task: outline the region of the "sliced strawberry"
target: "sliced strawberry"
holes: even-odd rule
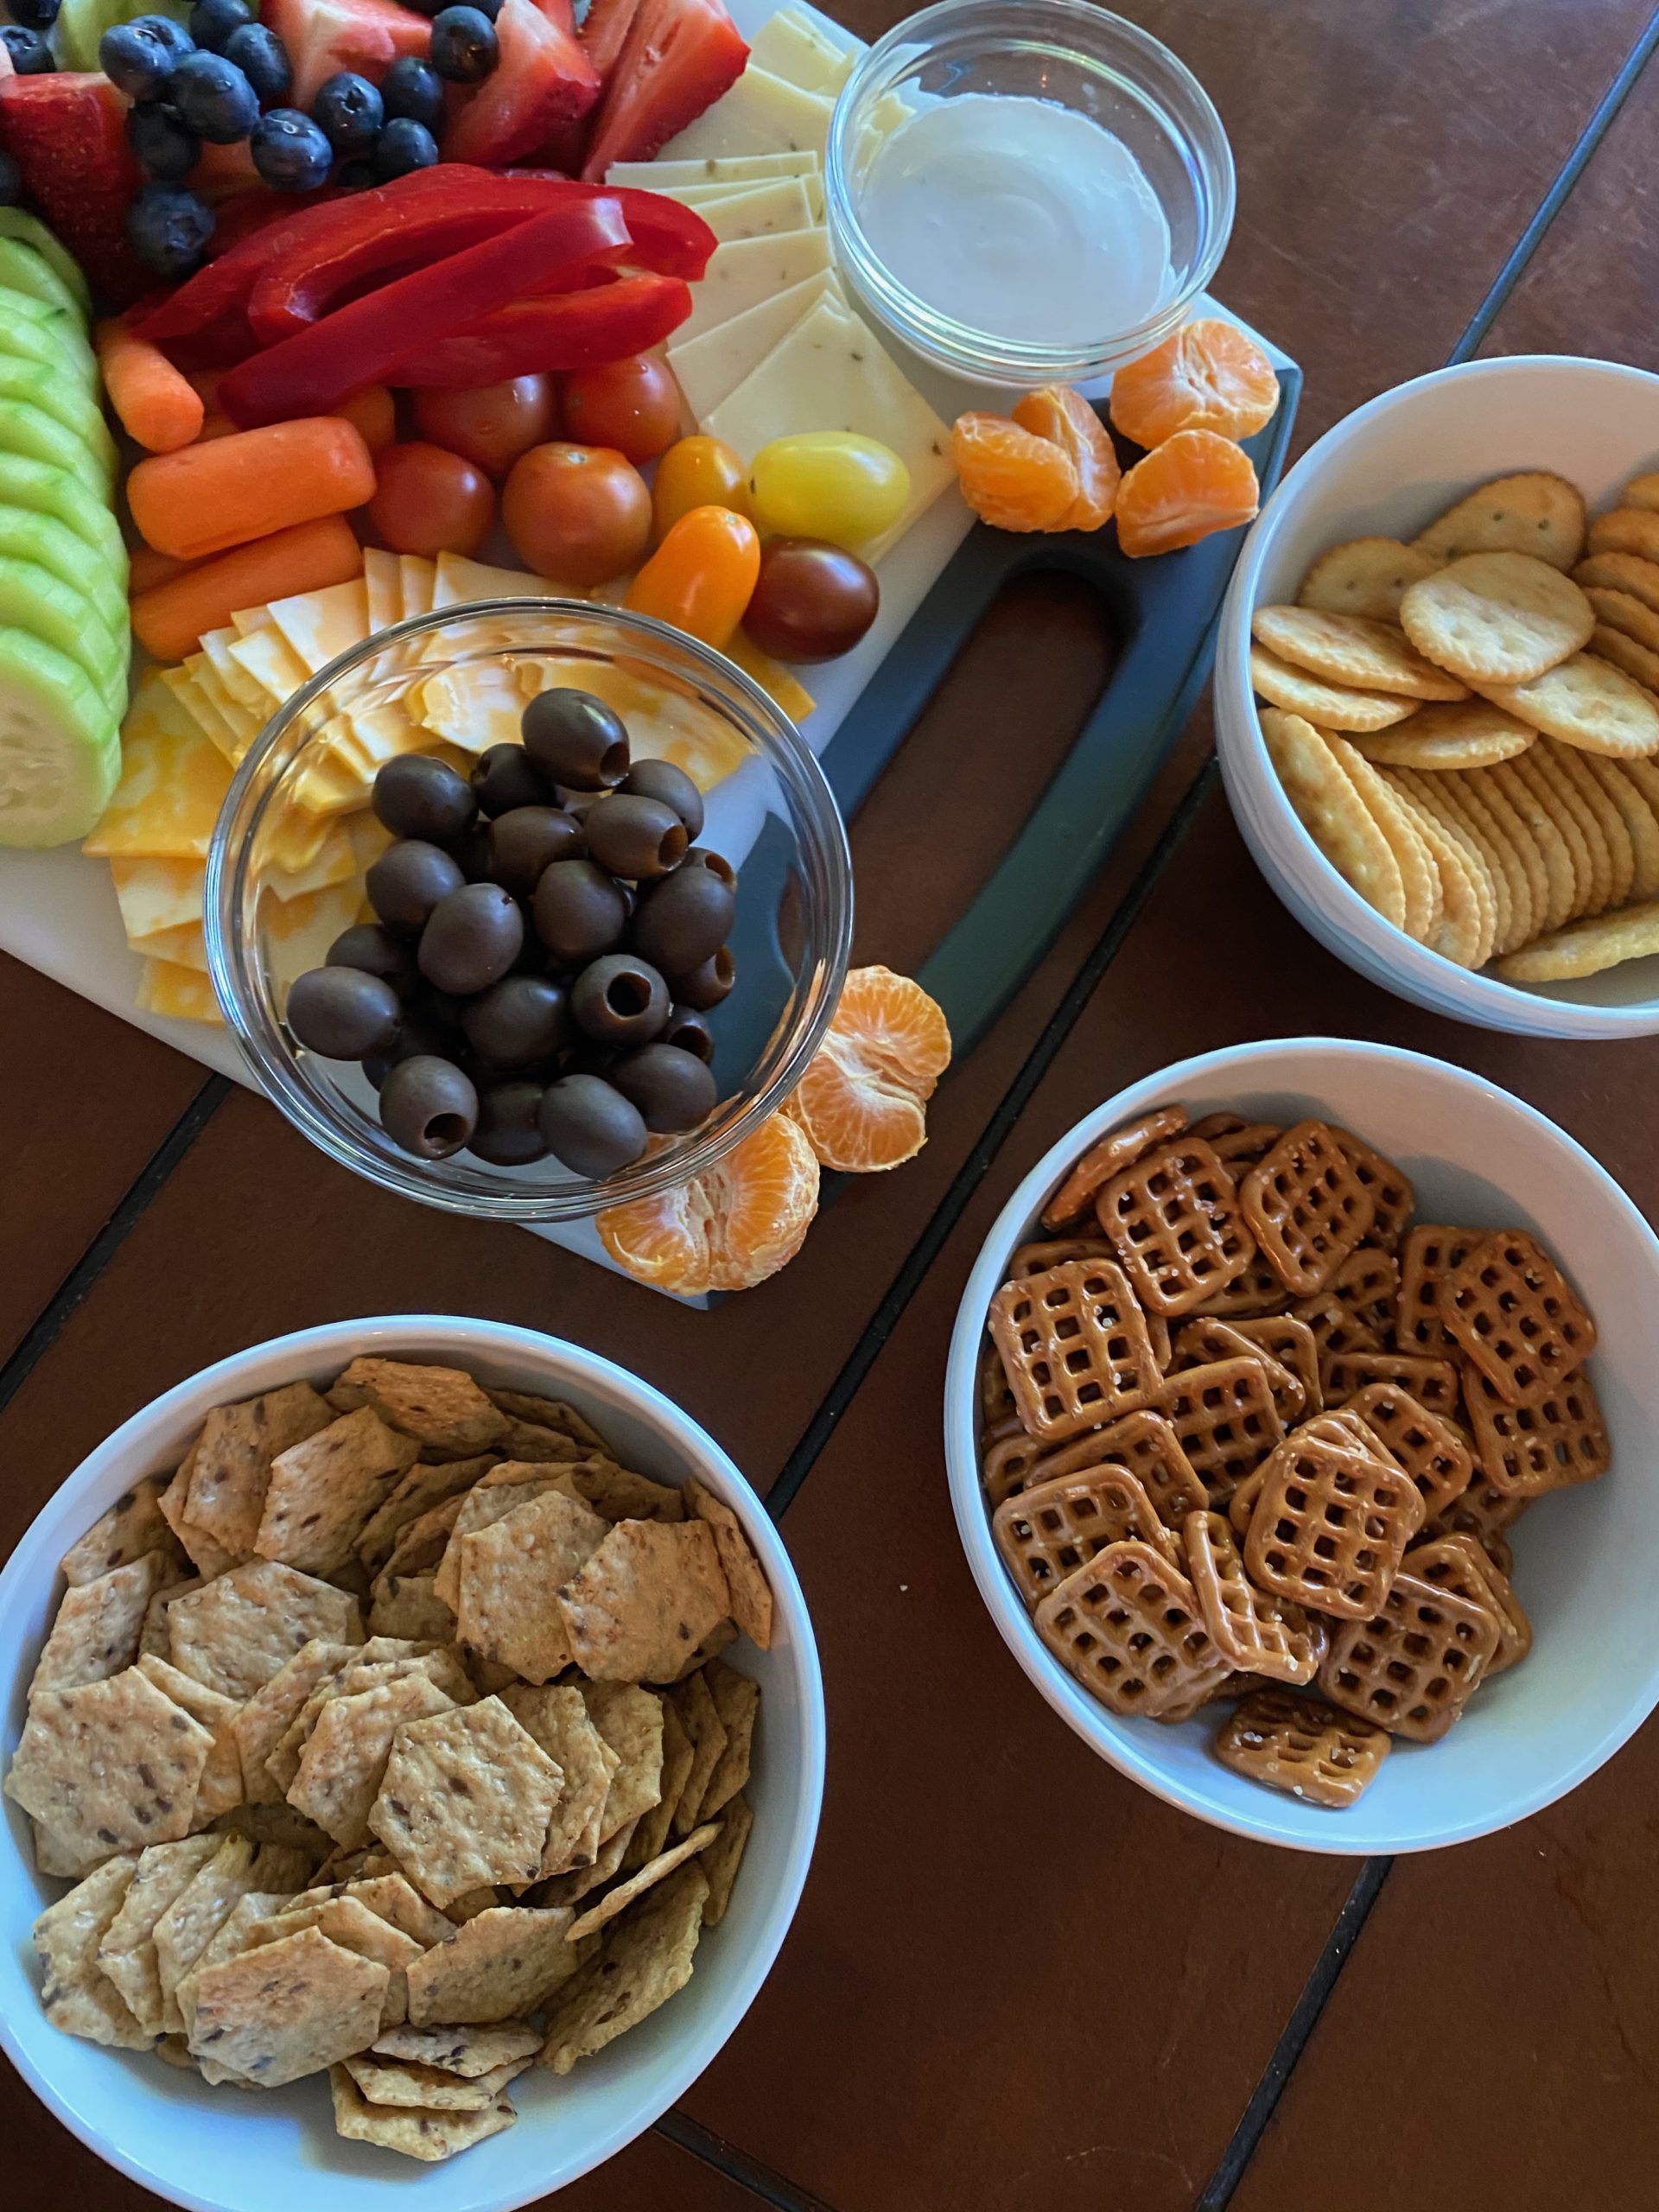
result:
[[[431,41],[429,19],[391,0],[264,0],[260,19],[283,40],[294,70],[294,83],[286,105],[307,111],[321,84],[337,71],[353,71],[378,84],[392,60],[405,54],[425,59]]]
[[[551,22],[571,36],[577,35],[574,0],[532,0],[532,4]]]
[[[640,0],[592,0],[581,32],[582,43],[597,73],[607,86],[639,8]]]
[[[541,147],[557,126],[584,118],[599,97],[599,79],[576,41],[529,0],[504,0],[494,25],[500,51],[498,67],[459,105],[444,130],[443,159],[497,168],[523,158]]]
[[[67,248],[80,263],[94,289],[107,301],[123,305],[136,296],[148,281],[126,236],[126,209],[142,181],[124,136],[125,101],[101,73],[64,72],[0,78],[0,142],[18,162],[27,194]]]
[[[614,162],[647,160],[716,101],[744,72],[749,51],[721,0],[641,0],[608,79],[582,173],[587,181],[600,181]]]

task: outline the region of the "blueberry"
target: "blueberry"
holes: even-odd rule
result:
[[[388,123],[380,134],[373,156],[376,179],[383,183],[413,171],[435,165],[440,158],[437,143],[431,131],[423,124],[405,118],[398,118]]]
[[[168,46],[142,22],[118,23],[104,33],[99,45],[99,67],[118,90],[134,101],[145,101],[161,95],[177,59]],[[22,68],[14,47],[13,65]]]
[[[16,23],[42,32],[51,29],[60,14],[61,0],[11,0],[10,12]]]
[[[406,3],[417,12],[430,18],[435,18],[449,0],[406,0]]]
[[[128,207],[128,232],[138,257],[156,273],[168,279],[186,276],[196,267],[214,226],[213,213],[194,194],[170,183],[146,183]]]
[[[348,158],[372,153],[385,117],[381,94],[375,86],[356,72],[342,71],[328,78],[317,90],[310,111],[337,154]]]
[[[189,16],[189,29],[198,47],[223,54],[231,34],[255,20],[253,9],[244,0],[196,0]]]
[[[0,206],[16,204],[22,196],[22,172],[13,156],[0,149]]]
[[[127,112],[126,134],[130,148],[141,168],[152,178],[166,181],[181,181],[194,166],[200,156],[200,138],[186,126],[177,111],[168,101],[151,100],[137,105]]]
[[[334,158],[329,141],[310,117],[291,108],[276,108],[257,119],[250,136],[250,150],[256,170],[265,182],[278,190],[306,191],[326,183]]]
[[[169,16],[152,12],[130,18],[132,27],[143,29],[157,40],[176,64],[195,50],[195,42],[186,27]]]
[[[374,186],[378,181],[372,161],[359,159],[343,162],[336,171],[334,181],[341,189],[356,190]]]
[[[441,123],[445,111],[442,80],[428,64],[416,57],[405,55],[397,58],[389,67],[380,87],[387,119],[404,118],[432,128]]]
[[[468,5],[447,6],[433,21],[430,45],[430,64],[440,76],[456,84],[474,84],[491,75],[496,67],[499,58],[498,38],[491,20],[480,9]]]
[[[259,103],[252,85],[239,67],[222,55],[194,51],[176,66],[169,80],[168,95],[187,126],[212,144],[232,144],[247,137],[259,115]]]
[[[9,53],[13,71],[19,75],[50,73],[55,71],[56,64],[51,50],[37,31],[20,25],[0,24],[0,39]]]
[[[262,108],[276,106],[285,101],[292,87],[293,71],[286,48],[277,34],[259,22],[240,27],[231,35],[223,51],[226,60],[241,70],[249,81]]]

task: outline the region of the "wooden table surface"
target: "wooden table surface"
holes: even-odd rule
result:
[[[575,2212],[1036,2211],[1082,2203],[1109,2212],[1551,2212],[1566,2202],[1644,2212],[1659,2193],[1659,1901],[1653,1878],[1659,1738],[1652,1726],[1564,1805],[1487,1842],[1390,1866],[1270,1852],[1167,1810],[1091,1757],[1027,1686],[976,1598],[948,1511],[938,1414],[946,1344],[962,1282],[995,1213],[1032,1160],[1099,1097],[1185,1054],[1247,1038],[1314,1032],[1399,1041],[1484,1071],[1563,1122],[1659,1218],[1659,1044],[1532,1045],[1437,1021],[1370,988],[1304,937],[1256,876],[1219,794],[1201,710],[1129,833],[1027,988],[938,1096],[920,1160],[840,1192],[785,1275],[709,1314],[683,1310],[512,1230],[465,1224],[391,1200],[327,1165],[264,1104],[23,969],[0,960],[0,1085],[15,1156],[0,1211],[0,1556],[84,1452],[149,1397],[214,1358],[284,1330],[346,1315],[428,1310],[490,1315],[572,1336],[641,1373],[703,1421],[772,1501],[813,1609],[827,1681],[831,1749],[823,1826],[800,1914],[772,1976],[732,2043],[660,2127],[560,2198]],[[1239,165],[1239,221],[1217,289],[1304,365],[1298,448],[1378,390],[1471,353],[1583,352],[1659,368],[1659,283],[1649,217],[1659,87],[1651,0],[1134,0],[1125,10],[1173,46],[1217,99]],[[1105,679],[1110,645],[1088,594],[1049,580],[1009,594],[982,628],[854,827],[861,958],[914,969],[1012,836]],[[30,2202],[128,2209],[156,2202],[99,2165],[0,2068],[0,2125]],[[908,11],[899,0],[841,0],[845,21],[872,36]]]

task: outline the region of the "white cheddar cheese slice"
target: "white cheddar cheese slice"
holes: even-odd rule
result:
[[[661,187],[661,194],[696,211],[719,233],[714,211],[772,182],[798,185],[804,195],[806,218],[789,227],[806,227],[824,220],[824,198],[821,175],[815,175],[782,180],[753,180],[741,182]]]
[[[403,619],[398,556],[382,549],[365,548],[364,578],[366,614],[371,634],[378,632]]]
[[[81,849],[95,856],[205,859],[219,809],[231,781],[231,766],[153,669],[140,678],[122,729],[122,775],[108,808]]]
[[[804,188],[798,177],[763,182],[735,194],[722,196],[696,209],[721,245],[810,228],[814,219]]]
[[[787,289],[829,270],[830,257],[826,232],[821,228],[810,228],[778,236],[743,240],[716,249],[703,278],[692,286],[693,312],[675,336],[681,346]]]
[[[157,1014],[224,1026],[212,985],[206,974],[172,961],[150,957],[145,959],[143,973],[135,998],[139,1009]]]
[[[791,287],[683,345],[670,342],[666,356],[686,401],[701,425],[741,384],[836,281],[827,272]]]
[[[850,431],[876,439],[898,453],[911,474],[911,499],[884,543],[892,544],[953,480],[950,430],[912,386],[860,318],[827,296],[804,315],[709,419],[705,429],[732,445],[747,464],[760,448],[779,437],[805,431]]]
[[[194,859],[130,858],[111,858],[111,873],[124,930],[130,944],[188,925],[200,925],[205,884],[205,863]]]
[[[607,173],[607,183],[667,192],[671,187],[758,181],[770,177],[817,174],[820,168],[818,156],[810,150],[690,160],[613,164]]]
[[[760,26],[751,42],[751,67],[758,67],[810,92],[834,99],[849,78],[861,48],[846,48],[835,41],[799,10],[785,8]]]
[[[730,90],[663,149],[664,157],[671,161],[784,151],[811,151],[822,156],[834,107],[833,99],[803,89],[751,63]]]
[[[364,578],[359,577],[333,586],[270,602],[272,624],[312,676],[338,657],[362,642],[368,634],[366,591]]]

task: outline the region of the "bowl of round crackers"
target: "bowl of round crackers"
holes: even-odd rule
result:
[[[344,1321],[255,1346],[181,1383],[124,1424],[64,1480],[0,1573],[0,1659],[7,1688],[0,1870],[0,2046],[50,2110],[100,2157],[150,2191],[202,2212],[273,2212],[308,2184],[343,2212],[402,2187],[448,2212],[505,2212],[573,2182],[649,2127],[708,2064],[753,2002],[792,1919],[816,1838],[824,1765],[823,1690],[800,1586],[766,1512],[734,1465],[699,1426],[646,1383],[575,1345],[497,1323],[418,1315]]]
[[[1468,363],[1402,385],[1357,410],[1311,447],[1267,505],[1243,550],[1219,625],[1216,682],[1217,747],[1231,806],[1259,865],[1287,906],[1331,950],[1371,980],[1440,1014],[1520,1034],[1605,1039],[1659,1031],[1659,377],[1616,364],[1573,358],[1522,357]]]

